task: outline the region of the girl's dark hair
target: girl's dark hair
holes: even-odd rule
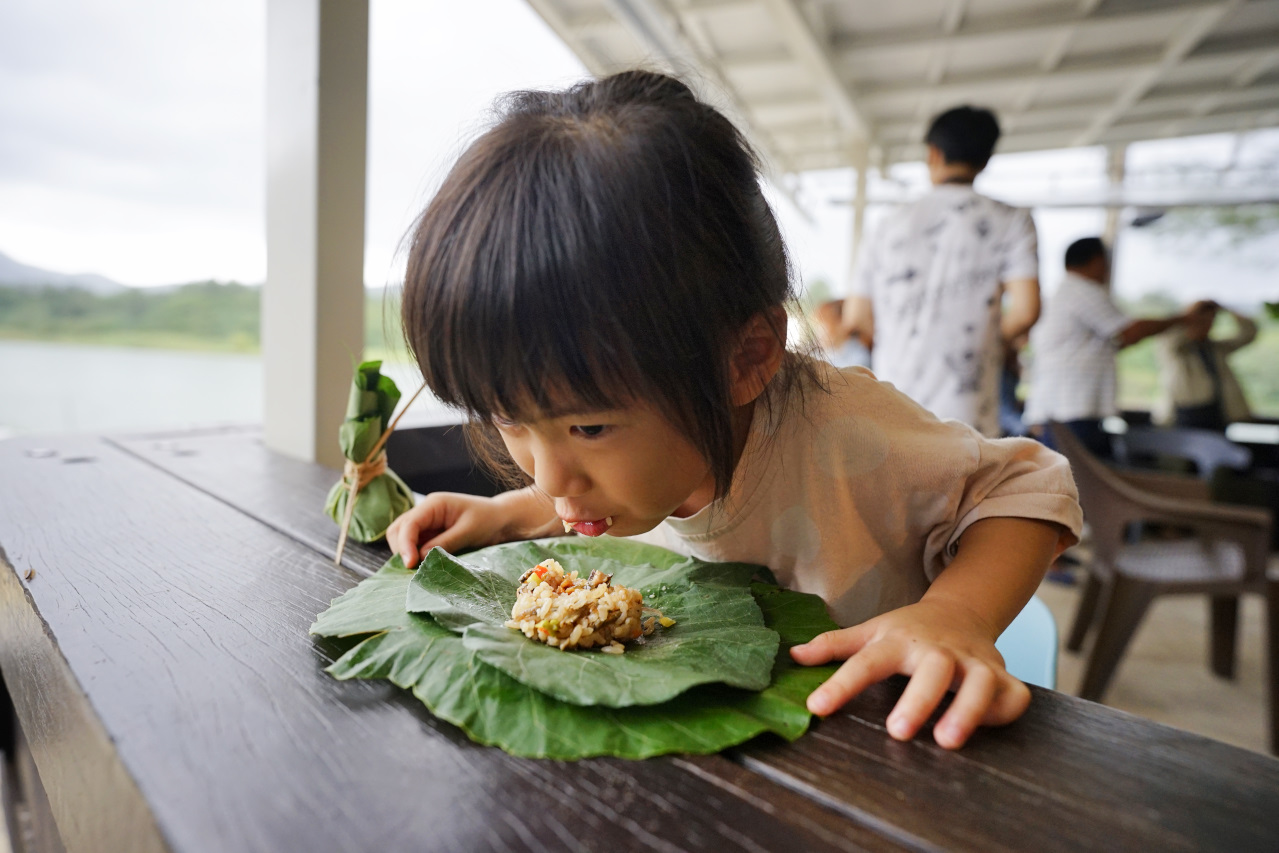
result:
[[[788,260],[774,216],[759,186],[757,159],[733,124],[674,77],[632,70],[557,92],[510,93],[497,103],[498,122],[464,152],[414,226],[402,302],[405,336],[434,394],[469,413],[481,458],[499,469],[512,468],[491,425],[495,416],[513,419],[619,407],[642,401],[654,405],[709,461],[720,497],[728,491],[734,465],[728,359],[747,321],[792,297]],[[784,342],[784,322],[773,329]]]

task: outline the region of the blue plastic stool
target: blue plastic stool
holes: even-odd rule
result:
[[[995,645],[1005,660],[1008,672],[1025,683],[1055,689],[1058,651],[1058,632],[1052,613],[1044,602],[1036,596],[1031,598],[1025,607],[997,640]]]

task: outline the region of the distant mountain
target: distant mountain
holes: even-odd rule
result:
[[[71,274],[56,272],[21,263],[0,252],[0,286],[11,286],[30,287],[49,286],[65,288],[76,287],[103,295],[113,294],[128,289],[125,285],[100,275],[91,273]]]

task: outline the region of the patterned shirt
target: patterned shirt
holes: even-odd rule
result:
[[[919,200],[896,211],[887,218],[861,256],[851,284],[852,293],[870,298],[874,314],[874,346],[871,365],[879,379],[889,382],[941,418],[955,418],[973,426],[987,436],[998,436],[998,393],[1003,354],[999,326],[1002,285],[1009,281],[1038,278],[1037,237],[1031,214],[977,194],[969,185],[941,184]]]
[[[929,584],[954,557],[960,536],[972,523],[987,517],[1022,517],[1060,524],[1059,551],[1075,542],[1083,519],[1067,460],[1031,439],[990,440],[955,420],[942,422],[863,368],[838,369],[821,362],[817,369],[830,391],[809,386],[786,401],[757,402],[750,432],[729,495],[687,518],[670,518],[639,539],[704,560],[749,562],[769,566],[785,587],[822,596],[837,623],[847,626],[920,600]]]
[[[1102,418],[1117,414],[1117,378],[1115,358],[1119,348],[1118,335],[1133,320],[1115,305],[1108,287],[1068,271],[1061,284],[1046,306],[1030,338],[1033,355],[1030,390],[1023,418],[1029,424]]]

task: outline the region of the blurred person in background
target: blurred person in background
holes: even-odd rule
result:
[[[1229,355],[1253,342],[1257,335],[1257,324],[1245,316],[1209,301],[1203,311],[1184,324],[1168,330],[1157,339],[1157,353],[1160,371],[1161,396],[1155,412],[1155,421],[1179,426],[1222,431],[1231,423],[1250,420],[1251,414],[1244,392],[1228,361]],[[1232,336],[1214,339],[1210,336],[1218,311],[1224,311],[1234,318],[1237,329]]]
[[[843,308],[843,328],[871,350],[873,368],[878,378],[889,382],[940,417],[964,421],[989,437],[999,437],[999,393],[1006,343],[1029,331],[1040,314],[1036,229],[1030,214],[976,193],[972,184],[987,164],[1001,132],[991,111],[962,105],[936,116],[925,138],[932,190],[920,199],[891,213],[867,244],[857,264]]]
[[[858,337],[849,333],[844,327],[842,321],[843,299],[821,301],[812,311],[810,317],[816,337],[825,358],[837,367],[863,366],[868,368],[871,363],[870,352]]]
[[[1030,391],[1024,415],[1025,423],[1041,428],[1035,432],[1051,444],[1041,426],[1051,420],[1065,424],[1095,456],[1112,458],[1111,441],[1100,425],[1104,418],[1118,414],[1116,356],[1120,349],[1187,323],[1214,309],[1211,303],[1196,303],[1183,314],[1163,319],[1133,319],[1116,305],[1110,290],[1111,263],[1108,251],[1100,237],[1087,237],[1070,244],[1065,255],[1066,273],[1031,337],[1033,356]]]
[[[1002,437],[1021,437],[1029,435],[1029,429],[1023,420],[1024,404],[1016,395],[1022,380],[1023,368],[1021,357],[1027,345],[1029,335],[1026,333],[1005,344],[1004,359],[1000,378],[999,423]]]

